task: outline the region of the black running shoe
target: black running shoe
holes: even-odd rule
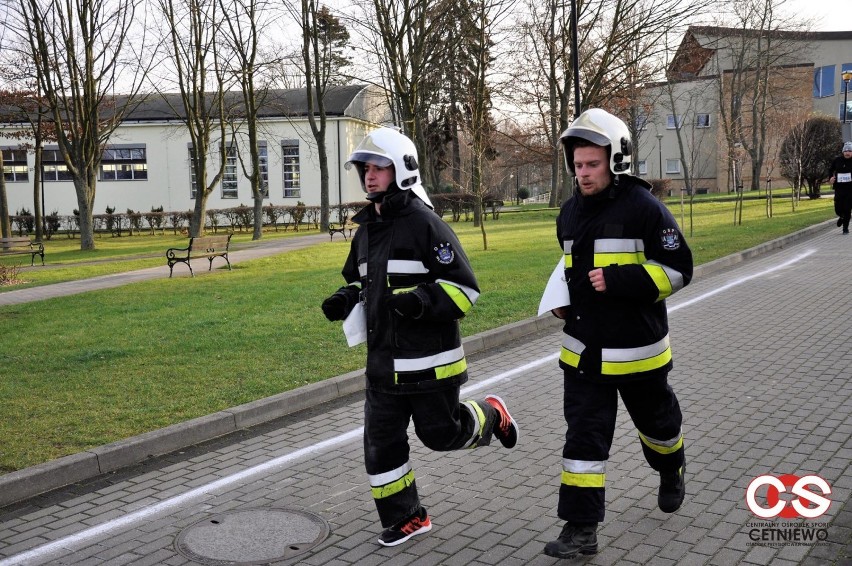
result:
[[[428,532],[432,527],[430,519],[425,508],[421,506],[417,513],[408,518],[385,530],[380,536],[378,541],[381,545],[390,547],[398,545],[403,543],[414,536]]]
[[[499,417],[499,421],[495,421],[494,430],[494,434],[500,441],[503,446],[507,448],[513,448],[517,443],[519,435],[519,428],[516,421],[511,416],[505,403],[499,396],[493,395],[487,395],[484,400],[497,410]]]

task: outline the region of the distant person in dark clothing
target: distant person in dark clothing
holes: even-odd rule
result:
[[[842,154],[833,161],[830,168],[830,177],[829,182],[832,183],[834,191],[834,203],[835,211],[838,217],[837,226],[842,228],[842,234],[849,234],[849,230],[850,216],[852,216],[852,141],[848,141],[843,144]]]

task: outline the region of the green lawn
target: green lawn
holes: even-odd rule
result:
[[[0,308],[3,336],[0,346],[0,440],[0,472],[11,471],[288,390],[363,367],[364,347],[347,348],[339,324],[326,322],[318,305],[343,282],[339,272],[349,247],[342,240],[235,265],[232,272],[222,271],[211,276],[154,280],[108,290]],[[470,316],[461,323],[465,336],[535,316],[541,292],[561,253],[555,234],[555,209],[542,210],[506,214],[487,222],[488,250],[484,252],[481,231],[467,222],[453,224],[478,276],[482,294]],[[700,264],[833,217],[832,200],[803,201],[795,214],[779,202],[774,219],[764,219],[762,201],[747,201],[743,226],[733,226],[733,203],[701,203],[696,209],[694,235],[687,238]],[[167,236],[99,238],[97,252],[51,249],[54,241],[47,242],[48,262],[63,261],[64,267],[21,270],[35,285],[53,281],[50,271],[64,270],[63,277],[92,276],[108,262],[126,269],[165,264],[164,249],[186,240]],[[92,257],[129,258],[124,261],[91,263]],[[237,237],[238,244],[247,245],[248,235]]]

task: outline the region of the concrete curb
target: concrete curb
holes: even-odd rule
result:
[[[293,390],[201,417],[13,472],[0,476],[0,507],[8,505],[60,487],[79,482],[141,462],[151,457],[161,455],[249,427],[263,423],[363,390],[366,383],[362,369]],[[531,334],[561,326],[561,320],[547,314],[474,335],[464,339],[464,349],[469,355],[507,344]],[[783,237],[696,267],[694,277],[705,276],[759,255],[785,247],[823,232],[835,220],[831,220],[804,229]]]

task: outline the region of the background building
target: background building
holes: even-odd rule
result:
[[[105,149],[97,183],[95,213],[103,213],[108,206],[119,212],[146,212],[162,206],[164,211],[184,211],[193,209],[196,188],[191,172],[191,143],[187,129],[180,119],[178,95],[151,95],[117,128]],[[309,205],[320,205],[320,172],[315,141],[307,119],[305,89],[271,90],[265,96],[260,118],[262,169],[267,185],[267,204],[295,205],[299,202]],[[373,86],[353,85],[330,88],[325,101],[328,122],[326,140],[329,159],[329,205],[364,200],[364,194],[356,176],[345,171],[343,166],[351,152],[368,130],[391,120],[384,90]],[[19,141],[7,135],[21,128],[11,123],[0,128],[0,148],[3,152],[8,203],[12,215],[22,209],[33,210],[34,191],[33,180],[34,154]],[[240,155],[248,157],[239,123],[236,119],[230,126],[225,175],[207,201],[208,210],[252,204],[251,188],[240,163]],[[45,211],[70,216],[77,205],[74,188],[57,146],[47,143],[43,156]],[[213,155],[214,166],[218,165],[218,157]]]
[[[842,73],[852,71],[852,32],[806,32],[770,31],[714,27],[690,27],[667,69],[667,81],[650,85],[645,89],[643,108],[650,109],[641,115],[637,124],[637,174],[648,179],[670,179],[673,194],[684,187],[687,172],[697,193],[734,191],[738,186],[747,190],[773,182],[775,187],[789,185],[780,175],[777,157],[782,141],[792,127],[815,114],[844,118],[844,101],[848,104],[848,120],[852,121],[852,102],[847,95]],[[844,139],[852,137],[846,124]]]

